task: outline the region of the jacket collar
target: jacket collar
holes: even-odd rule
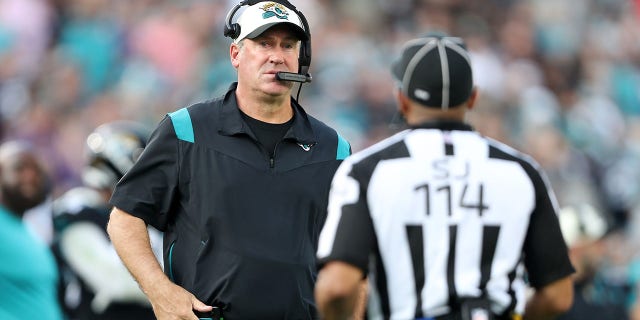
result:
[[[238,106],[237,99],[235,93],[237,86],[237,82],[233,82],[224,96],[220,109],[219,114],[220,121],[218,130],[221,134],[229,136],[239,134],[247,134],[253,136],[248,126],[243,119],[241,112]],[[316,143],[316,138],[312,128],[307,114],[297,101],[291,97],[291,104],[294,110],[294,120],[291,127],[282,139],[292,139],[304,144],[312,144]]]

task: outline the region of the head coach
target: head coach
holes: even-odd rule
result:
[[[315,255],[320,231],[326,217],[329,187],[332,177],[341,161],[351,153],[350,144],[332,128],[308,114],[291,94],[295,84],[310,82],[311,76],[307,73],[311,60],[310,31],[304,15],[287,1],[258,1],[244,0],[229,11],[223,33],[233,40],[229,47],[229,61],[237,71],[237,79],[221,97],[192,105],[168,114],[154,130],[145,149],[136,163],[118,183],[110,202],[115,207],[110,216],[108,232],[119,255],[147,295],[158,319],[197,319],[197,317],[228,320],[267,319],[281,320],[318,319],[312,290],[317,276]],[[164,273],[150,251],[146,228],[147,224],[164,232]],[[244,9],[235,20],[235,12]]]

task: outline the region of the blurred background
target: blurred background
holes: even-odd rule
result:
[[[395,112],[389,66],[405,41],[430,31],[443,31],[465,39],[471,52],[475,83],[480,90],[479,103],[468,119],[479,132],[532,155],[548,175],[563,210],[578,217],[568,230],[584,241],[571,241],[570,246],[604,240],[604,250],[598,250],[587,262],[595,265],[594,301],[621,305],[632,314],[640,268],[636,261],[640,222],[640,0],[291,0],[308,18],[311,28],[313,55],[311,70],[314,81],[303,88],[300,99],[306,110],[337,129],[358,151],[398,130],[389,125]],[[237,1],[218,0],[0,0],[0,140],[28,139],[43,151],[55,180],[54,198],[81,183],[80,172],[85,163],[85,137],[98,125],[118,119],[136,120],[153,127],[166,113],[224,92],[236,76],[228,58],[230,39],[223,37],[224,18]],[[593,212],[607,223],[603,232],[587,233]],[[46,219],[32,218],[34,226],[45,239],[51,238]]]

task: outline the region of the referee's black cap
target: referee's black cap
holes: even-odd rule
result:
[[[423,37],[411,40],[404,44],[400,58],[392,64],[392,73],[398,82],[403,93],[411,99],[427,107],[446,109],[463,104],[471,95],[473,88],[473,79],[470,58],[464,42],[461,38],[448,36],[441,33],[431,33]]]

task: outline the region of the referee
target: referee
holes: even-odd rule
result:
[[[430,35],[406,42],[401,56],[391,69],[399,85],[396,96],[399,110],[410,127],[348,158],[342,163],[333,179],[327,220],[320,237],[318,256],[321,269],[315,291],[318,306],[324,319],[347,319],[354,311],[362,278],[368,277],[368,319],[548,319],[566,311],[572,305],[573,295],[571,275],[574,271],[559,227],[555,197],[538,165],[528,156],[500,143],[481,136],[464,122],[465,113],[473,107],[477,94],[473,84],[469,56],[462,39],[441,35]]]

